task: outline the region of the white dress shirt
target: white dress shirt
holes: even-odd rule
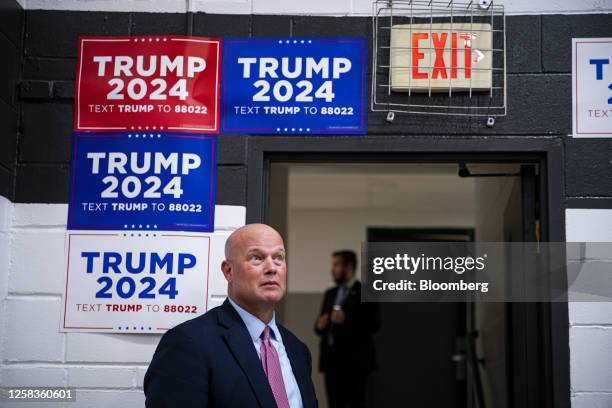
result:
[[[279,330],[276,324],[274,313],[272,318],[268,325],[270,328],[270,339],[278,354],[284,383],[290,407],[293,408],[303,408],[302,400],[299,388],[296,380]],[[237,304],[228,296],[228,300],[243,320],[251,337],[256,351],[261,360],[260,349],[262,342],[261,335],[266,325],[257,317],[242,308]]]

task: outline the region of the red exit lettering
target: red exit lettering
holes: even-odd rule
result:
[[[450,49],[450,75],[451,79],[457,79],[458,63],[458,58],[457,54],[458,46],[458,38],[462,39],[464,44],[464,75],[465,79],[471,79],[471,41],[476,38],[476,34],[464,32],[459,33],[455,32],[451,33],[450,43],[450,48],[446,47],[448,39],[448,32],[439,33],[431,32],[431,45],[428,46],[435,50],[435,57],[431,72],[431,79],[448,79],[448,71],[444,57],[444,51]],[[429,40],[429,32],[412,32],[412,60],[411,67],[412,79],[428,79],[428,75],[429,71],[419,71],[419,61],[425,58],[425,53],[419,50],[419,42],[423,40]]]

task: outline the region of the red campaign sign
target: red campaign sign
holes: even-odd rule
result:
[[[79,37],[74,127],[75,131],[118,131],[145,130],[182,131],[208,133],[218,133],[221,39],[213,38],[178,36],[141,36],[137,37]]]

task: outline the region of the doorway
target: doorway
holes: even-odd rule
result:
[[[327,248],[327,252],[317,250],[327,224],[320,225],[319,235],[310,236],[310,244],[297,241],[292,231],[288,203],[289,191],[295,183],[291,176],[291,168],[308,167],[315,172],[326,166],[349,166],[349,173],[354,173],[355,166],[370,166],[375,169],[412,166],[421,170],[442,169],[459,180],[457,169],[461,163],[468,163],[471,172],[501,172],[494,167],[504,166],[519,169],[521,164],[537,169],[538,183],[535,187],[538,194],[537,211],[540,240],[563,241],[562,179],[554,177],[551,184],[547,175],[560,169],[560,148],[553,143],[549,144],[544,141],[531,141],[526,144],[492,140],[489,146],[480,141],[466,140],[464,145],[446,140],[441,143],[401,139],[399,145],[389,146],[390,138],[377,138],[388,142],[373,146],[361,140],[324,142],[320,139],[294,138],[282,140],[256,140],[250,144],[247,218],[249,222],[264,221],[276,226],[287,238],[289,261],[289,287],[316,273],[322,285],[331,286],[324,266],[309,271],[291,264],[292,259],[303,265],[312,264],[313,258],[329,260],[329,254],[334,248]],[[461,381],[460,368],[451,365],[456,371],[453,386],[461,402],[448,407],[569,407],[569,379],[567,329],[567,306],[546,304],[531,305],[538,316],[535,322],[529,319],[509,319],[508,316],[532,314],[524,310],[514,314],[522,305],[502,304],[473,313],[489,326],[483,328],[476,353],[481,356],[487,355],[478,369],[483,375],[485,405],[480,405],[472,385]],[[293,296],[290,289],[288,303],[278,317],[302,339],[310,337],[315,316],[299,310],[316,309],[320,306],[315,299],[298,292]],[[488,202],[487,207],[499,218],[485,229],[490,236],[502,234],[498,241],[504,240],[503,216],[507,206],[508,201],[501,203]],[[479,181],[484,197],[500,197],[499,183],[484,178]],[[306,247],[311,253],[311,259],[295,260],[292,245]],[[304,196],[306,201],[330,197],[335,191],[313,190]],[[442,200],[429,195],[429,201],[443,202],[462,209],[459,198]],[[432,378],[430,383],[438,385],[438,390],[450,390],[451,385]],[[416,195],[410,200],[427,209],[427,201]],[[376,393],[376,379],[373,375],[370,382],[370,396]],[[452,192],[452,187],[432,184],[440,192]],[[428,226],[395,221],[394,226]],[[350,191],[336,191],[336,195],[350,199]],[[323,387],[318,386],[318,397],[321,402],[324,398]],[[309,322],[302,327],[291,327],[297,321]],[[476,220],[459,227],[475,228]],[[309,306],[301,309],[292,307],[291,302]],[[518,331],[525,338],[515,338],[519,324],[523,329]],[[474,321],[466,318],[465,332]],[[302,217],[303,221],[317,225],[315,220]],[[367,229],[361,232],[360,242],[366,238]],[[375,404],[381,398],[375,398],[370,406],[388,406]],[[403,395],[399,401],[414,401]],[[353,224],[349,221],[346,229],[350,232]],[[529,361],[536,351],[540,357]],[[350,201],[355,202],[360,198],[354,195]],[[376,200],[386,199],[379,193]],[[483,337],[485,328],[491,332]],[[444,227],[459,226],[446,223]],[[512,188],[506,188],[510,197]],[[370,223],[369,227],[381,227]],[[385,186],[379,183],[377,189]]]
[[[468,404],[468,385],[466,353],[464,345],[467,331],[467,303],[447,302],[433,303],[429,302],[399,303],[388,302],[379,304],[382,318],[388,322],[405,322],[400,325],[382,324],[376,339],[376,348],[380,362],[379,368],[372,376],[369,393],[369,406],[394,406],[399,401],[410,401],[410,406],[419,407],[467,408]],[[474,242],[474,228],[385,228],[376,227],[367,229],[367,242]],[[402,350],[401,354],[393,350]]]

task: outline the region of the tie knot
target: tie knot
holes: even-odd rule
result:
[[[264,341],[268,341],[269,340],[270,328],[268,325],[266,325],[261,335],[261,337]]]

